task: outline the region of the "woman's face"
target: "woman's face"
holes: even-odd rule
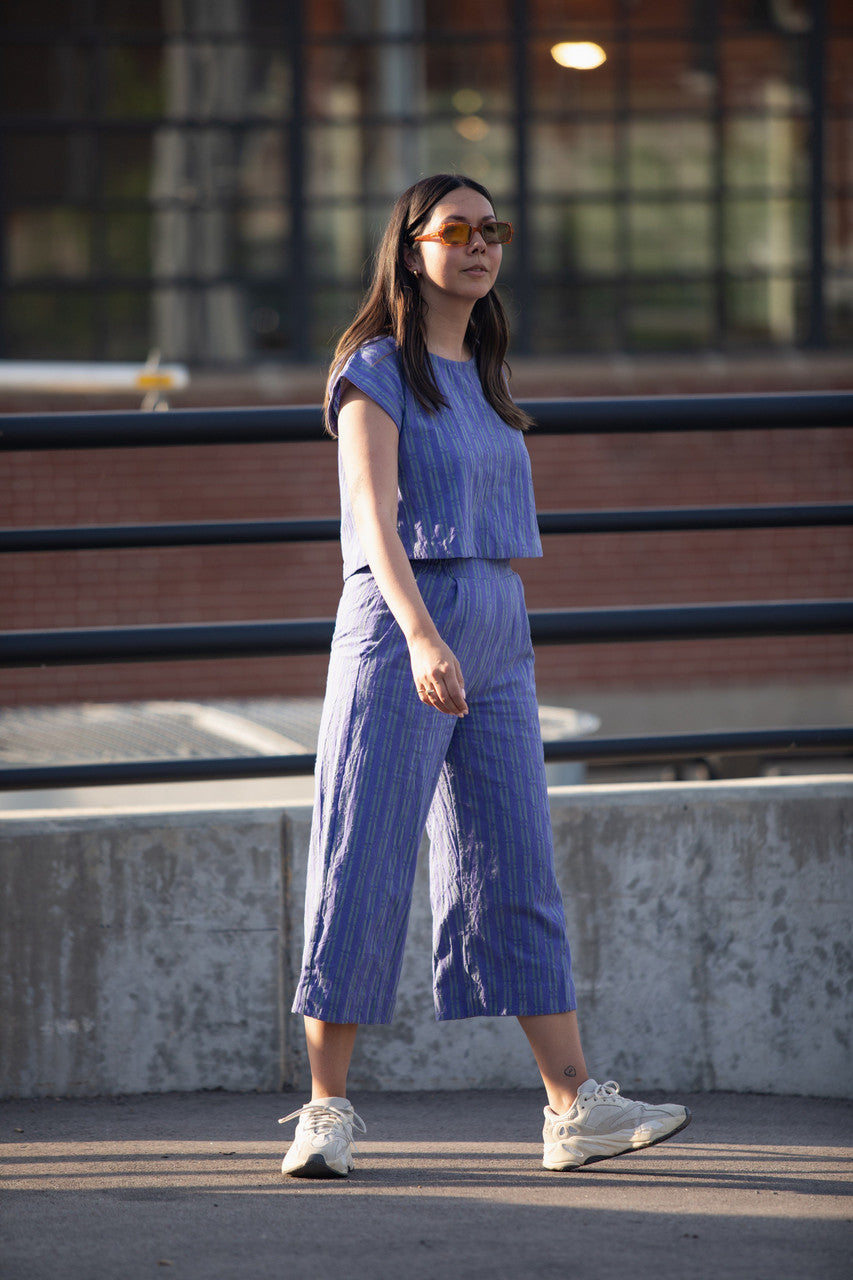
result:
[[[410,270],[418,272],[421,292],[426,302],[433,305],[453,299],[470,301],[471,305],[490,291],[496,281],[502,258],[502,245],[486,244],[479,231],[474,230],[469,244],[449,246],[437,241],[421,241],[404,251],[405,261]],[[465,186],[453,190],[434,207],[419,234],[424,235],[437,231],[443,222],[451,220],[466,221],[475,229],[487,221],[495,221],[495,215],[490,202],[476,190]]]

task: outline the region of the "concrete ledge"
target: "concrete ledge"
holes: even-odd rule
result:
[[[233,1089],[278,1088],[281,1078],[281,944],[287,933],[281,894],[282,812],[271,806],[267,811],[211,810],[135,814],[53,813],[3,819],[0,840],[0,1019],[3,1030],[1,1094],[14,1096],[85,1095],[223,1087]]]
[[[626,1091],[715,1089],[851,1097],[853,854],[853,777],[558,788],[551,792],[558,872],[566,901],[587,1057],[594,1075],[619,1077]],[[303,1088],[307,1077],[299,1020],[287,1012],[301,953],[301,907],[310,812],[307,805],[271,805],[150,811],[4,814],[0,828],[0,1095],[24,1097],[203,1089]],[[538,1076],[514,1018],[435,1024],[430,989],[430,924],[426,847],[420,864],[396,1019],[392,1027],[362,1029],[353,1065],[353,1089],[414,1089],[536,1086]]]

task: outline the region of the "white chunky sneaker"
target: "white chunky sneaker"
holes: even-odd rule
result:
[[[672,1104],[655,1105],[629,1099],[621,1095],[619,1085],[613,1080],[600,1085],[591,1079],[580,1086],[576,1100],[568,1111],[559,1116],[550,1106],[545,1108],[543,1167],[548,1170],[567,1171],[630,1151],[654,1145],[677,1134],[690,1123],[691,1114],[684,1106]]]
[[[350,1102],[343,1098],[332,1097],[311,1101],[278,1121],[282,1124],[299,1116],[293,1142],[282,1162],[282,1172],[295,1177],[324,1179],[347,1176],[353,1167],[352,1153],[356,1149],[353,1137],[353,1128],[366,1133],[366,1127],[363,1121],[355,1112]]]

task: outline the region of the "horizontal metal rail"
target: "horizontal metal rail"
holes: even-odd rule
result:
[[[340,521],[336,518],[308,519],[190,522],[129,525],[26,528],[0,528],[0,553],[165,547],[337,541],[340,536]]]
[[[305,620],[0,632],[0,667],[54,666],[327,653],[335,626],[330,618]],[[168,414],[130,410],[89,413],[0,415],[0,451],[181,446],[327,440],[317,405],[279,408],[173,410]],[[822,393],[522,401],[541,434],[686,432],[853,426],[853,393]],[[639,606],[530,612],[531,634],[536,645],[853,633],[853,600],[810,601]],[[0,530],[0,552],[336,540],[340,533],[337,518]],[[724,755],[851,752],[853,727],[794,730],[759,730],[627,738],[574,739],[544,744],[546,760],[634,761],[703,759]],[[544,512],[537,517],[542,534],[598,533],[850,525],[853,521],[853,504],[836,502],[746,506]],[[314,756],[304,755],[204,760],[173,760],[0,768],[0,787],[20,789],[306,774],[313,770]]]
[[[0,529],[0,553],[165,547],[338,541],[341,525],[337,518],[307,519],[230,521]],[[738,529],[817,527],[853,525],[853,503],[828,502],[814,503],[676,508],[604,509],[537,513],[539,529],[542,535]]]
[[[300,620],[89,628],[0,632],[0,668],[10,668],[313,654],[328,652],[335,624],[331,618]],[[532,640],[537,644],[568,644],[849,633],[853,631],[853,600],[636,606],[529,612]]]
[[[570,739],[543,743],[546,762],[571,761],[618,764],[649,762],[705,761],[717,757],[745,756],[830,755],[853,753],[853,726],[783,729],[770,729],[628,737]],[[0,790],[19,790],[183,782],[235,780],[266,777],[286,777],[310,775],[314,770],[316,755],[308,752],[293,755],[195,759],[145,760],[124,762],[0,767]]]
[[[84,449],[311,441],[329,439],[323,434],[322,414],[319,406],[289,406],[270,408],[171,409],[168,414],[129,410],[41,414],[9,414],[0,416],[0,450]],[[537,434],[642,433],[841,427],[853,427],[853,392],[801,392],[768,394],[523,400],[518,403],[535,418]]]

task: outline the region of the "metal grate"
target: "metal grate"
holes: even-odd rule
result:
[[[298,727],[292,737],[286,732],[290,722],[286,713],[254,719],[227,708],[193,703],[144,702],[127,704],[85,704],[80,706],[10,709],[0,712],[0,758],[4,763],[59,764],[110,762],[122,760],[177,759],[292,754],[306,753],[314,749],[305,713],[295,716]]]
[[[322,706],[320,698],[298,699],[233,699],[215,703],[151,702],[9,709],[0,711],[0,762],[7,764],[76,764],[144,760],[226,758],[314,753],[316,749]],[[600,726],[597,717],[586,712],[556,707],[539,707],[539,717],[544,742],[590,734]]]

